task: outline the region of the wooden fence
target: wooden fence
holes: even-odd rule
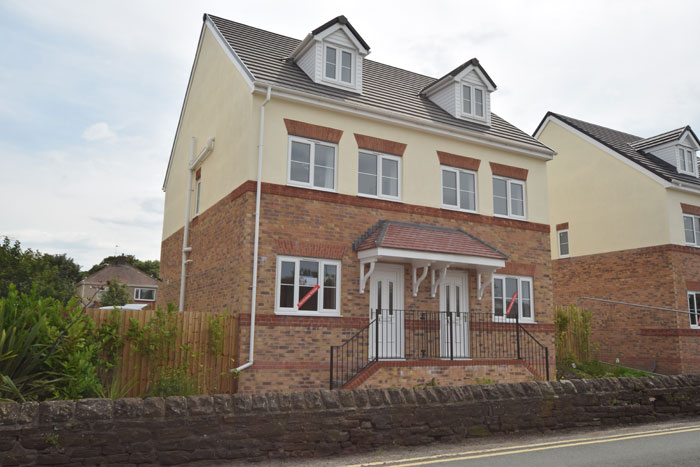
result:
[[[167,366],[173,368],[181,367],[186,364],[192,381],[196,381],[199,394],[214,393],[234,393],[237,388],[236,380],[227,370],[239,366],[238,351],[239,322],[237,315],[227,314],[223,324],[223,348],[220,355],[214,355],[209,347],[208,318],[217,315],[216,313],[198,312],[181,312],[176,315],[178,334],[176,344],[170,354]],[[124,388],[128,383],[133,385],[128,395],[133,397],[145,395],[149,390],[149,381],[152,368],[152,362],[132,348],[131,343],[125,339],[118,370],[118,376]],[[120,310],[120,335],[126,336],[131,318],[135,318],[142,327],[155,316],[155,310]],[[98,327],[111,316],[112,310],[89,309],[87,313],[95,322]],[[182,346],[187,346],[187,351],[182,350]]]

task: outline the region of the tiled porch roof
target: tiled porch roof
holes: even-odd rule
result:
[[[470,256],[474,256],[504,260],[508,257],[498,250],[479,239],[461,230],[418,224],[381,220],[353,243],[353,250],[358,251],[368,250],[378,247]]]

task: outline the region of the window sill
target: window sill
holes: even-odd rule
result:
[[[400,198],[394,198],[377,196],[360,193],[357,194],[358,198],[359,197],[378,200],[387,201],[398,203],[403,203],[403,200]]]
[[[523,216],[511,216],[498,214],[494,214],[494,217],[502,218],[507,219],[523,221],[527,221],[528,220],[527,217]]]
[[[296,183],[292,181],[288,181],[287,184],[289,186],[300,188],[313,190],[333,193],[337,193],[337,189],[332,189],[312,186],[299,183]]]
[[[496,323],[515,324],[517,320],[513,319],[509,319],[492,317],[492,322]],[[534,325],[538,324],[536,321],[532,320],[519,320],[519,324],[530,324]]]
[[[440,208],[452,211],[468,213],[474,214],[478,214],[478,210],[469,210],[460,208],[456,206],[442,204]]]
[[[312,317],[342,317],[341,312],[320,312],[298,311],[293,311],[275,310],[275,315],[284,316]]]

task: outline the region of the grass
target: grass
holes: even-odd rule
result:
[[[622,377],[647,377],[653,375],[644,371],[618,365],[613,365],[604,363],[597,360],[593,360],[586,362],[575,362],[567,364],[557,364],[557,374],[560,379],[586,379],[599,378]]]

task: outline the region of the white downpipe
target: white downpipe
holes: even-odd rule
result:
[[[263,146],[265,106],[271,100],[271,87],[268,84],[266,98],[261,105],[260,118],[258,153],[257,172],[256,202],[255,221],[254,240],[253,263],[253,271],[251,301],[251,317],[250,332],[249,353],[248,362],[230,371],[233,372],[239,372],[253,365],[254,359],[255,324],[256,310],[257,277],[258,263],[259,235],[262,174]]]
[[[180,286],[179,305],[178,309],[181,313],[184,309],[185,290],[186,278],[186,265],[188,261],[187,254],[191,250],[188,246],[189,225],[192,189],[192,184],[193,172],[190,168],[190,165],[194,159],[195,145],[196,137],[191,137],[191,145],[190,160],[188,163],[188,172],[187,195],[186,208],[185,212],[186,216],[185,218],[183,235],[182,256],[181,277]]]

